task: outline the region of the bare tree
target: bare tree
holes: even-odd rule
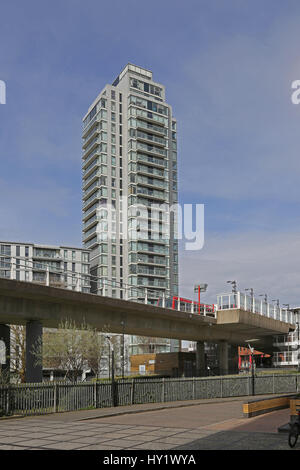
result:
[[[25,327],[22,325],[11,325],[10,330],[11,328],[11,335],[10,356],[11,370],[14,374],[17,381],[25,382],[25,357],[26,359],[25,350]]]
[[[91,369],[97,378],[100,376],[103,355],[107,352],[107,344],[104,334],[84,323],[78,326],[74,321],[66,320],[60,324],[58,329],[44,331],[43,338],[36,346],[33,351],[37,363],[42,365],[47,368],[65,370],[65,378],[76,383],[84,370]],[[106,332],[109,332],[107,327]]]

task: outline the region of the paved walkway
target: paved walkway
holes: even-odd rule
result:
[[[236,449],[259,450],[289,450],[286,433],[278,433],[277,428],[289,422],[289,409],[277,411],[253,418],[243,418],[242,405],[246,398],[235,398],[186,402],[176,402],[160,404],[152,404],[62,413],[22,418],[0,419],[0,450],[48,449],[65,450],[160,450],[232,450]]]

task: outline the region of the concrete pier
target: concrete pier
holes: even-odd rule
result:
[[[10,366],[10,328],[8,325],[4,324],[0,324],[0,341],[3,341],[4,345],[4,349],[3,353],[1,350],[1,355],[2,357],[2,353],[5,358],[5,363],[0,364],[1,369],[6,372],[9,376]]]
[[[41,362],[38,358],[34,352],[38,350],[37,349],[42,343],[42,326],[41,322],[35,320],[27,322],[26,327],[26,367],[25,378],[27,383],[31,383],[42,382],[42,366]]]

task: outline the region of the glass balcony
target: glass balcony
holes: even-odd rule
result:
[[[157,188],[168,189],[168,185],[167,182],[160,180],[155,179],[150,177],[151,178],[144,176],[137,176],[137,183],[140,183],[146,185],[153,186]]]
[[[167,168],[168,163],[167,162],[167,161],[162,158],[157,158],[150,155],[146,155],[141,153],[137,153],[137,161],[140,162],[145,162]]]
[[[157,287],[166,287],[167,285],[166,280],[160,279],[154,279],[142,277],[138,276],[137,280],[137,284],[138,286]]]
[[[101,146],[98,145],[84,160],[83,167],[84,171],[85,170],[87,166],[87,163],[91,162],[94,157],[99,155],[101,152]]]
[[[142,150],[151,154],[155,154],[160,155],[163,157],[166,157],[167,155],[167,150],[157,147],[153,145],[150,145],[139,142],[136,142],[136,146],[137,150]]]
[[[138,131],[137,130],[136,134],[134,133],[133,137],[135,137],[139,140],[150,142],[154,142],[157,144],[162,146],[163,147],[167,147],[167,141],[164,139],[153,134],[149,134],[144,132]]]
[[[150,167],[146,165],[137,164],[136,171],[136,173],[150,174],[148,175],[164,178],[168,177],[165,171],[154,167]]]
[[[153,189],[137,186],[136,190],[137,194],[142,194],[146,196],[148,196],[152,198],[159,199],[166,201],[167,200],[165,192]]]
[[[168,131],[166,127],[156,125],[143,120],[137,119],[136,122],[136,127],[142,129],[149,130],[152,132],[158,133],[158,134],[166,136],[168,135]]]
[[[130,115],[133,116],[139,117],[148,121],[151,123],[157,123],[165,125],[167,128],[168,124],[168,119],[167,119],[162,116],[157,114],[153,114],[152,112],[136,108],[132,106],[130,106],[129,111]]]
[[[98,201],[90,207],[88,209],[84,210],[83,219],[85,221],[89,215],[95,211],[97,211],[98,207],[99,207],[98,205]]]
[[[85,209],[89,207],[89,205],[93,203],[96,199],[101,199],[99,198],[106,197],[107,195],[107,190],[106,188],[102,188],[98,190],[84,202],[83,207],[83,209]]]

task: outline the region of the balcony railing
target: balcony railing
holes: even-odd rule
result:
[[[280,308],[276,305],[267,303],[262,300],[255,299],[255,298],[240,292],[234,293],[227,293],[221,294],[217,296],[217,300],[218,310],[239,309],[247,311],[278,320],[284,322],[292,324],[295,322],[293,313],[287,309]]]

